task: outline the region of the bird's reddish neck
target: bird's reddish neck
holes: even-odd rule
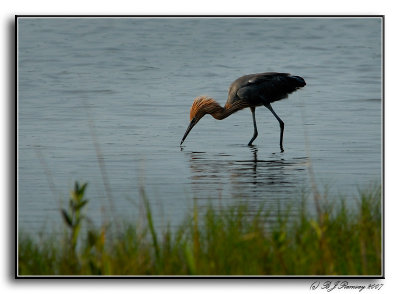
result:
[[[214,118],[220,120],[224,119],[232,114],[237,111],[247,106],[243,103],[238,102],[233,104],[227,104],[223,107],[218,104],[215,100],[212,100],[211,102],[204,106],[205,113],[211,114]]]

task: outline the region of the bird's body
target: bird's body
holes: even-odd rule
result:
[[[190,111],[190,124],[180,144],[182,144],[189,132],[200,119],[206,114],[210,114],[216,119],[223,119],[235,112],[244,108],[250,107],[252,112],[254,128],[254,134],[248,145],[251,145],[258,134],[255,118],[255,108],[263,105],[270,110],[280,123],[281,133],[280,143],[281,151],[283,151],[282,143],[283,135],[284,123],[276,114],[271,107],[271,103],[288,97],[289,94],[306,85],[304,79],[298,76],[293,76],[287,73],[281,73],[269,72],[267,73],[262,73],[246,75],[235,80],[230,86],[228,93],[228,98],[224,107],[220,106],[215,100],[206,96],[199,96],[194,101]]]

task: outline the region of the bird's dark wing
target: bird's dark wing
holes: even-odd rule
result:
[[[287,97],[288,94],[305,85],[305,81],[300,77],[291,75],[287,73],[268,72],[268,73],[251,74],[251,75],[242,76],[232,83],[229,89],[228,102],[232,103],[237,100],[244,100],[253,105],[261,105],[263,101],[259,98],[262,97],[270,103]]]

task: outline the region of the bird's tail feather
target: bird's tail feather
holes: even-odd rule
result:
[[[295,87],[304,87],[306,84],[305,80],[302,77],[298,76],[289,76],[291,77],[291,81],[292,81]]]

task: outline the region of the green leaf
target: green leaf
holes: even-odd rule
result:
[[[83,201],[75,205],[74,204],[74,208],[77,210],[80,210],[83,206],[87,204],[88,200],[83,200]]]
[[[96,243],[98,239],[98,237],[95,231],[89,230],[88,233],[88,243],[89,247],[93,247]]]
[[[87,187],[87,183],[84,183],[80,189],[79,190],[79,195],[80,193],[83,197],[86,187]]]
[[[72,219],[71,217],[65,209],[62,209],[61,212],[64,220],[69,227],[72,227]]]

